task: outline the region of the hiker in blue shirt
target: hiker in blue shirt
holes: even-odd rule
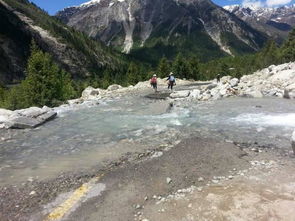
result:
[[[168,85],[168,89],[169,89],[173,90],[173,86],[177,85],[176,84],[175,79],[175,77],[174,77],[172,72],[170,72],[168,79],[167,77]]]

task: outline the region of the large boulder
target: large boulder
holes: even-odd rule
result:
[[[211,91],[206,91],[206,92],[202,94],[201,100],[204,101],[205,101],[209,100],[212,96],[210,92]]]
[[[224,84],[229,83],[232,78],[231,76],[223,76],[220,80],[220,82]]]
[[[19,114],[19,115],[28,117],[29,118],[36,118],[41,115],[47,112],[47,110],[37,107],[32,107],[28,108],[19,110],[16,110],[15,113]]]
[[[170,97],[174,99],[177,98],[184,98],[189,96],[190,95],[190,91],[188,90],[184,90],[182,91],[176,91],[170,94]]]
[[[295,70],[289,69],[285,70],[283,70],[278,72],[269,78],[269,80],[273,82],[276,81],[284,81],[282,82],[287,81],[294,82],[295,76]]]
[[[15,116],[9,120],[6,124],[6,127],[15,129],[19,129],[34,128],[39,126],[50,120],[54,119],[57,115],[57,113],[53,111],[49,111],[49,112],[44,113],[36,117],[27,116],[23,115]]]
[[[96,89],[90,86],[86,88],[82,93],[82,97],[80,97],[84,100],[87,100],[94,99],[98,98],[101,93],[101,89]]]
[[[112,84],[114,85],[110,85],[107,89],[109,91],[114,91],[122,88],[123,87],[117,84]]]
[[[66,102],[70,105],[74,105],[77,104],[75,105],[83,103],[83,99],[77,98],[79,99],[75,99],[69,100]]]
[[[258,90],[248,90],[250,91],[246,91],[241,94],[242,96],[254,98],[262,98],[263,96],[262,92]]]
[[[10,126],[8,126],[9,128],[18,129],[34,128],[40,125],[41,125],[41,123],[38,119],[34,118],[27,117],[21,116],[20,116],[11,120],[8,124]]]
[[[150,87],[150,83],[147,81],[143,82],[138,82],[134,87],[134,88],[139,89]]]
[[[229,83],[230,83],[231,87],[236,87],[238,85],[239,81],[240,80],[236,78],[232,78],[234,79],[231,79]]]
[[[202,92],[198,89],[193,89],[190,93],[189,97],[191,98],[198,99],[200,97],[201,93]]]
[[[7,122],[9,118],[13,115],[14,112],[10,110],[2,109],[0,107],[0,123]]]
[[[50,108],[45,106],[42,108],[36,107],[32,107],[24,109],[12,111],[3,109],[0,109],[0,127],[3,128],[13,128],[17,129],[34,128],[50,120],[54,119],[57,115],[57,113]]]

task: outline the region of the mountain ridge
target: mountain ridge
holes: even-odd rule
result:
[[[30,52],[30,44],[33,39],[42,50],[52,55],[56,63],[67,71],[71,73],[74,78],[85,78],[90,76],[107,66],[111,66],[115,68],[119,64],[124,62],[119,53],[110,51],[111,49],[96,41],[91,40],[85,35],[69,28],[52,17],[26,0],[17,1],[13,0],[0,0],[0,15],[1,19],[0,43],[1,59],[4,63],[0,66],[0,81],[5,84],[10,83],[17,82],[24,78],[25,72],[26,62]]]
[[[230,5],[222,7],[231,13],[234,14],[242,20],[254,28],[258,30],[267,34],[271,38],[275,39],[279,43],[283,42],[283,40],[287,37],[289,32],[295,27],[295,4],[291,5],[278,7],[256,7],[236,5]]]
[[[155,47],[160,48],[162,55],[167,56],[168,52],[172,53],[179,52],[187,52],[188,47],[195,53],[202,57],[202,51],[212,51],[213,56],[217,57],[255,51],[261,47],[266,39],[262,34],[246,24],[235,16],[218,6],[209,0],[143,0],[102,0],[95,2],[91,1],[85,6],[66,8],[56,14],[59,19],[70,26],[85,33],[93,38],[101,40],[106,44],[114,47],[118,50],[127,53],[131,53],[144,52],[145,49],[153,53],[157,53]],[[237,46],[232,45],[234,41],[238,42],[243,47],[241,51]],[[200,42],[199,49],[192,46],[194,42]]]

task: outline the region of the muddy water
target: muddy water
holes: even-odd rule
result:
[[[127,152],[141,151],[184,137],[195,135],[206,137],[215,137],[219,139],[228,139],[241,142],[258,142],[259,144],[272,145],[278,148],[288,148],[290,135],[295,125],[295,104],[292,100],[274,99],[256,99],[236,98],[204,103],[176,102],[174,108],[168,111],[168,101],[155,101],[147,99],[142,96],[131,96],[108,100],[97,106],[87,108],[74,111],[63,112],[59,118],[37,129],[28,131],[16,131],[2,132],[2,136],[12,138],[0,142],[0,185],[16,184],[33,179],[46,179],[55,177],[62,172],[75,172],[86,171],[93,167],[98,165],[102,166],[109,160],[115,159]]]

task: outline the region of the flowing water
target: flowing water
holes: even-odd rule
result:
[[[98,165],[102,165],[108,159],[117,158],[125,152],[140,151],[146,148],[153,148],[163,143],[183,137],[194,136],[211,137],[223,140],[227,139],[239,142],[255,142],[259,144],[275,146],[277,148],[289,148],[289,138],[295,126],[295,102],[291,100],[277,99],[272,98],[266,99],[230,98],[217,101],[199,103],[184,101],[186,102],[177,101],[172,109],[168,110],[168,102],[150,100],[139,95],[133,95],[106,101],[96,106],[78,109],[71,111],[62,112],[58,118],[34,130],[22,131],[1,131],[3,137],[11,136],[11,138],[0,142],[0,185],[15,184],[27,181],[27,179],[41,179],[53,178],[62,172],[77,172],[90,169]]]

